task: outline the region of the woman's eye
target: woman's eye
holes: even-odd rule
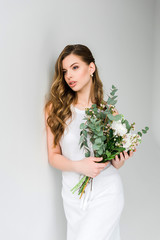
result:
[[[72,67],[75,69],[79,67],[77,66]],[[67,71],[63,71],[63,74],[67,73],[65,72]]]
[[[74,66],[73,68],[78,68],[78,66]]]

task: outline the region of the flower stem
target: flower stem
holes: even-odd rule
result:
[[[89,177],[81,193],[80,200],[82,196],[85,189],[87,185],[89,180],[90,180],[90,177]]]
[[[79,184],[76,184],[71,190],[71,191],[75,191],[73,193],[76,191],[81,184],[84,180],[86,177],[85,175],[78,183]]]

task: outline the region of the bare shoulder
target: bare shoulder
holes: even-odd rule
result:
[[[61,154],[62,154],[61,148],[59,143],[55,146],[57,147],[53,147],[54,135],[51,130],[49,126],[48,125],[47,120],[50,113],[51,107],[51,105],[46,109],[45,114],[45,122],[46,130],[47,144],[48,156],[48,160],[50,159],[52,155],[56,153]]]

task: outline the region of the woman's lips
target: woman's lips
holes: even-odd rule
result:
[[[70,87],[74,87],[75,86],[77,82],[74,81],[70,83],[69,84]]]

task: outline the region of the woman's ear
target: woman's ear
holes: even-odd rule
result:
[[[94,73],[95,71],[95,65],[92,61],[90,64],[90,75]]]

